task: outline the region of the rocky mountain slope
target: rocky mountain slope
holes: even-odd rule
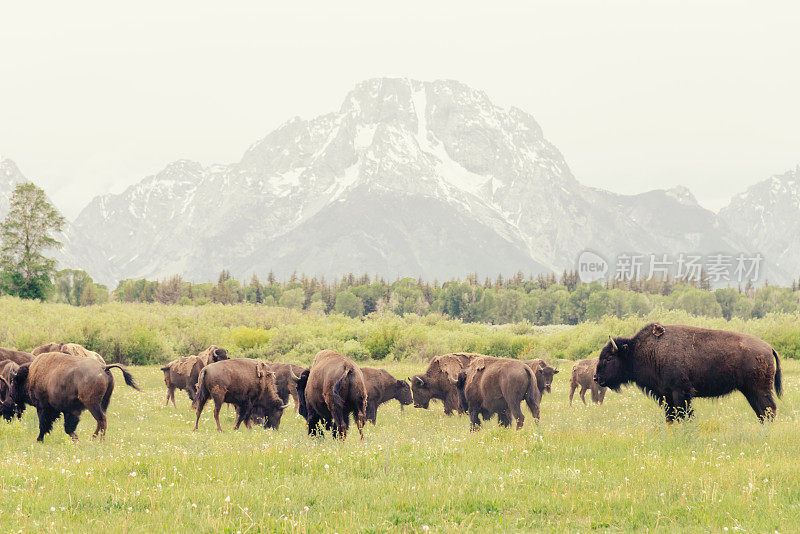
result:
[[[238,163],[205,167],[193,161],[177,161],[119,194],[94,198],[69,228],[60,260],[63,265],[83,268],[107,284],[128,277],[158,278],[176,273],[193,280],[213,280],[223,267],[242,277],[272,269],[281,277],[295,271],[330,276],[353,272],[377,273],[389,277],[404,275],[446,279],[477,271],[481,276],[517,272],[537,272],[573,268],[580,251],[589,248],[612,260],[617,253],[751,252],[750,233],[700,206],[688,190],[681,188],[627,196],[585,187],[576,180],[557,148],[547,141],[533,117],[517,108],[503,109],[493,104],[486,94],[455,81],[423,82],[405,79],[372,79],[359,84],[347,95],[338,111],[308,120],[292,119],[250,147]]]

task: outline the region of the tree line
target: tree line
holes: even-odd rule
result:
[[[712,289],[706,276],[699,281],[666,277],[582,283],[576,271],[564,270],[559,277],[554,273],[525,276],[521,271],[507,278],[502,275],[481,280],[475,274],[442,283],[407,277],[389,281],[377,276],[348,274],[333,280],[294,273],[289,279],[280,281],[270,271],[263,282],[254,273],[248,282],[235,279],[228,270],[222,270],[216,283],[191,283],[177,275],[160,280],[133,279],[121,280],[113,291],[93,281],[87,271],[70,269],[55,271],[55,261],[44,255],[46,250],[61,246],[52,235],[62,230],[65,220],[49,202],[41,189],[29,182],[17,186],[11,198],[10,212],[0,227],[2,246],[0,253],[0,292],[26,298],[52,301],[78,306],[101,304],[110,301],[189,305],[250,303],[254,305],[278,306],[321,314],[340,314],[353,318],[388,312],[401,316],[409,314],[440,314],[465,321],[498,324],[526,321],[537,325],[568,324],[597,320],[604,316],[644,315],[655,309],[676,309],[702,316],[732,318],[759,318],[771,312],[800,312],[800,281],[793,282],[791,288],[766,284],[758,289],[749,283],[744,287]]]

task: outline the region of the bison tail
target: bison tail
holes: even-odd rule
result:
[[[333,397],[335,405],[340,409],[344,407],[344,400],[341,394],[341,390],[350,372],[349,368],[345,372],[335,384],[333,390]]]
[[[525,395],[525,399],[529,406],[534,405],[538,405],[541,401],[541,393],[538,386],[538,381],[535,372],[530,367],[526,365],[525,368],[529,378],[529,384]]]
[[[205,386],[204,388],[205,369],[203,369],[198,376],[197,382],[195,386],[196,390],[194,401],[198,407],[205,404],[207,397],[207,392]]]
[[[773,348],[773,354],[776,364],[776,370],[774,378],[774,383],[775,391],[780,398],[782,394],[782,376],[780,363],[780,359],[778,354]]]
[[[136,390],[141,391],[130,372],[128,372],[121,364],[115,363],[113,364],[105,365],[105,371],[110,373],[110,369],[114,368],[118,368],[122,373],[126,384]]]

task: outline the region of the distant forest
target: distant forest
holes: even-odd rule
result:
[[[176,276],[159,281],[141,279],[121,281],[113,291],[95,283],[85,271],[63,270],[57,273],[49,300],[79,306],[99,304],[109,301],[189,305],[250,303],[254,305],[278,306],[321,314],[340,314],[355,318],[375,313],[390,312],[397,315],[436,313],[468,322],[499,324],[526,321],[536,325],[569,324],[597,320],[606,315],[621,317],[646,314],[655,309],[680,310],[702,316],[732,318],[759,318],[773,312],[793,313],[800,311],[800,292],[797,281],[788,287],[770,285],[720,288],[712,291],[709,283],[661,278],[638,280],[581,283],[576,272],[565,270],[559,277],[555,274],[532,276],[519,272],[512,277],[479,280],[476,275],[468,275],[466,279],[443,282],[406,278],[390,281],[377,277],[350,274],[334,280],[294,274],[287,280],[279,282],[271,272],[263,282],[255,275],[247,282],[236,280],[226,269],[220,273],[217,283],[194,284]]]

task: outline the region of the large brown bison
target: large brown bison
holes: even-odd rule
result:
[[[769,344],[753,336],[726,331],[705,329],[684,325],[662,325],[654,323],[644,327],[632,338],[611,338],[601,351],[595,377],[599,385],[617,390],[624,384],[633,383],[664,405],[667,423],[692,415],[691,400],[696,397],[719,397],[737,390],[742,392],[761,422],[776,415],[776,406],[772,393],[773,385],[777,395],[781,396],[781,372],[779,355]]]
[[[0,361],[0,416],[9,421],[16,415],[19,419],[23,413],[24,407],[19,407],[14,403],[10,401],[6,407],[5,402],[11,391],[11,374],[19,368],[19,364],[9,359]]]
[[[267,362],[268,367],[275,375],[275,380],[277,393],[285,405],[291,395],[294,402],[294,408],[297,413],[299,407],[299,399],[296,382],[298,378],[305,369],[301,366],[293,364],[276,362]]]
[[[334,436],[345,440],[349,426],[349,420],[352,413],[362,439],[366,417],[367,397],[366,387],[362,371],[352,360],[331,350],[323,350],[316,355],[303,385],[298,390],[302,387],[305,399],[301,407],[307,420],[309,434],[313,435],[322,434],[321,423],[326,429],[331,429]],[[305,372],[301,376],[301,381]]]
[[[119,364],[102,365],[94,359],[57,352],[40,354],[33,362],[24,364],[11,373],[11,392],[4,403],[4,408],[9,408],[8,404],[13,403],[18,407],[30,404],[36,407],[39,421],[39,434],[36,440],[41,442],[59,416],[63,412],[64,420],[64,430],[75,442],[79,438],[75,432],[81,414],[86,408],[98,422],[93,437],[100,435],[101,439],[105,436],[107,425],[106,413],[114,387],[114,380],[110,370],[117,367],[121,370],[126,384],[135,389],[139,389],[130,373]]]
[[[397,399],[401,406],[409,405],[413,402],[410,384],[403,380],[399,380],[394,377],[386,370],[367,367],[361,367],[367,392],[367,397],[366,420],[376,425],[377,410],[380,405],[393,399]]]
[[[431,399],[437,399],[442,401],[444,405],[444,413],[449,416],[455,411],[461,412],[459,400],[459,394],[450,378],[455,377],[476,358],[482,357],[484,355],[469,353],[452,353],[433,357],[424,373],[412,376],[409,380],[411,385],[414,407],[428,409]]]
[[[234,429],[238,429],[243,421],[249,429],[251,418],[264,418],[264,427],[278,429],[283,411],[288,406],[278,397],[275,386],[275,376],[264,361],[245,358],[220,360],[203,367],[198,378],[196,399],[197,405],[195,430],[197,430],[200,417],[206,403],[211,397],[214,401],[214,416],[218,431],[220,431],[219,412],[224,402],[236,406],[237,418]]]
[[[32,362],[35,356],[32,354],[27,352],[4,348],[0,347],[0,361],[11,361],[19,365]]]
[[[525,400],[535,420],[539,420],[541,396],[536,375],[532,367],[519,360],[489,357],[474,359],[459,375],[455,384],[459,393],[461,408],[469,413],[471,427],[474,431],[480,427],[482,417],[485,421],[497,413],[500,426],[510,426],[512,416],[516,421],[516,429],[522,428],[525,418],[519,405]]]
[[[580,360],[575,363],[572,369],[570,384],[569,402],[571,407],[576,388],[580,387],[579,395],[584,404],[587,404],[585,396],[587,390],[591,391],[591,401],[596,404],[602,404],[607,388],[599,385],[594,379],[598,362],[598,357]]]
[[[191,355],[182,357],[172,361],[160,368],[164,374],[164,379],[167,390],[165,405],[166,407],[171,399],[175,408],[175,389],[185,390],[192,403],[192,409],[196,408],[196,386],[200,372],[207,364],[228,359],[227,351],[216,346],[212,345],[197,356]]]
[[[59,352],[72,355],[96,360],[104,366],[106,363],[102,356],[96,352],[87,349],[81,345],[74,343],[61,343],[53,342],[37,347],[31,352],[35,356],[46,353]]]

